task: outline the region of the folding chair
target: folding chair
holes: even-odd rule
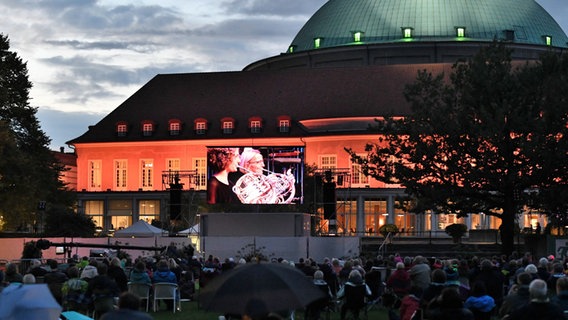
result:
[[[128,290],[129,292],[134,294],[140,298],[142,300],[146,300],[146,312],[148,312],[149,308],[150,293],[151,285],[146,283],[133,283],[129,282],[128,285]]]
[[[161,282],[153,284],[154,290],[154,303],[153,307],[155,313],[158,309],[158,300],[172,300],[173,309],[173,313],[175,313],[177,309],[181,311],[181,304],[179,300],[178,291],[178,284]]]

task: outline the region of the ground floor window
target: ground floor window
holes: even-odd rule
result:
[[[84,213],[92,219],[96,227],[102,229],[104,226],[104,200],[89,200],[84,202]]]
[[[151,224],[153,220],[160,221],[160,200],[139,200],[139,219],[144,220]]]

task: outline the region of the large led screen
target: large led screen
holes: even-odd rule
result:
[[[212,204],[298,204],[303,202],[303,193],[302,186],[304,162],[304,151],[302,147],[210,147],[207,150],[208,170],[207,203]]]

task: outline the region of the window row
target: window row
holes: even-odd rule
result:
[[[149,191],[162,189],[162,185],[156,185],[156,181],[164,182],[163,175],[170,176],[176,173],[185,172],[181,168],[180,159],[166,159],[165,167],[165,171],[156,173],[154,169],[154,159],[140,159],[134,168],[129,167],[129,161],[125,159],[114,159],[112,166],[112,186],[108,185],[110,181],[103,186],[103,160],[88,160],[88,187],[86,191],[102,191],[104,188],[108,191],[123,191],[134,190]],[[184,175],[187,180],[186,185],[197,190],[205,190],[207,182],[207,167],[206,158],[193,158],[192,165],[191,174]]]
[[[415,35],[413,27],[407,26],[409,27],[401,27],[401,38],[408,40],[412,39]],[[354,43],[364,43],[365,39],[364,34],[365,36],[365,31],[352,31],[351,36]],[[456,38],[462,39],[467,37],[466,28],[462,26],[456,26],[454,29]],[[515,30],[503,30],[503,34],[504,40],[511,41],[515,40]],[[323,46],[325,38],[323,37],[315,37],[313,40],[313,48],[317,49]],[[542,35],[542,42],[544,45],[551,46],[552,44],[552,37],[549,35]],[[288,53],[294,53],[297,47],[296,45],[292,44],[288,49]]]
[[[234,118],[228,117],[220,119],[220,127],[223,134],[232,134],[236,127],[236,122]],[[264,122],[262,118],[258,117],[252,117],[248,119],[248,128],[251,133],[262,133]],[[140,125],[142,136],[152,136],[156,130],[157,125],[154,121],[148,120],[143,120]],[[209,128],[209,122],[203,118],[196,118],[193,123],[193,129],[196,134],[206,134]],[[276,124],[280,133],[287,133],[290,131],[291,119],[289,116],[279,116],[276,123]],[[168,121],[168,131],[171,136],[175,136],[180,134],[182,130],[182,121],[178,119],[172,119]],[[131,126],[125,121],[119,121],[116,125],[116,134],[120,137],[124,137],[128,135]]]

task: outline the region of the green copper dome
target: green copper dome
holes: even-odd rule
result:
[[[298,33],[287,51],[294,52],[349,45],[391,43],[401,42],[478,41],[508,40],[515,43],[568,48],[568,38],[555,20],[538,4],[533,0],[328,0],[308,21]],[[357,31],[361,38],[356,40]]]

